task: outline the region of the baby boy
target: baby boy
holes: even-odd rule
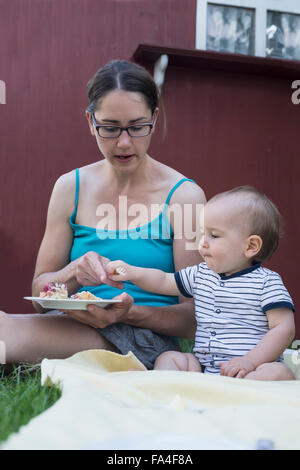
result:
[[[262,262],[270,258],[278,246],[280,234],[280,215],[276,207],[268,198],[253,187],[243,186],[214,196],[204,207],[204,234],[201,240],[199,250],[205,262],[180,270],[174,274],[158,270],[131,266],[121,261],[112,261],[105,267],[111,280],[130,281],[143,289],[167,295],[182,295],[194,298],[197,327],[195,338],[193,354],[174,351],[165,352],[156,359],[154,369],[196,371],[233,377],[261,380],[293,380],[294,376],[290,369],[284,364],[282,354],[294,338],[295,331],[293,302],[280,277],[277,273],[261,266]]]

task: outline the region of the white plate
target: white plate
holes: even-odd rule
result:
[[[24,297],[24,299],[39,303],[42,307],[47,309],[62,310],[87,310],[87,305],[96,305],[102,308],[104,308],[109,305],[115,303],[121,302],[121,300],[115,299],[88,300],[72,299],[48,299],[37,297]]]

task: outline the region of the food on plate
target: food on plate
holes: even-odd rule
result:
[[[55,282],[51,282],[47,284],[46,284],[43,289],[40,293],[40,298],[51,299],[68,299],[68,293],[66,284],[62,283]]]
[[[88,291],[80,291],[82,292],[77,292],[77,293],[72,295],[71,298],[71,299],[86,300],[102,300],[102,299],[96,296],[90,292]]]
[[[102,300],[101,298],[97,297],[89,291],[84,291],[78,292],[70,297],[68,297],[68,292],[66,284],[57,282],[52,282],[45,285],[43,289],[40,293],[40,298],[48,299],[81,300]]]

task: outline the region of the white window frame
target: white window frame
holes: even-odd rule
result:
[[[266,36],[267,14],[267,10],[296,14],[300,14],[300,4],[299,0],[218,0],[197,0],[196,15],[196,49],[206,50],[207,9],[207,4],[210,3],[218,4],[222,6],[231,6],[255,9],[255,55],[257,56],[266,57]]]

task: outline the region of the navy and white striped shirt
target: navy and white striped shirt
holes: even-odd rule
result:
[[[259,263],[246,269],[228,276],[216,273],[208,268],[205,262],[201,264],[183,269],[175,274],[175,280],[180,291],[185,297],[194,297],[197,326],[194,351],[202,365],[218,367],[218,363],[232,358],[236,356],[242,356],[254,347],[269,330],[266,312],[271,309],[282,307],[286,307],[295,311],[292,300],[281,279],[280,275],[266,268],[261,267]]]

